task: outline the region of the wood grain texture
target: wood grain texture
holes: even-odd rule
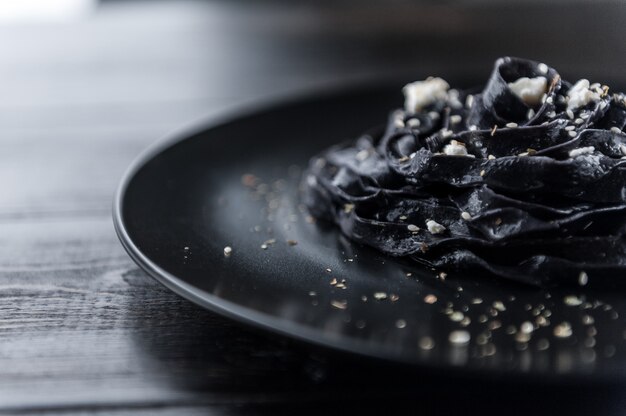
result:
[[[399,2],[395,13],[384,7],[385,20],[374,6],[357,9],[345,3],[338,9],[306,3],[282,7],[244,2],[109,2],[91,19],[72,23],[0,27],[0,342],[0,414],[106,415],[296,414],[395,413],[446,414],[471,407],[485,414],[520,413],[547,414],[584,411],[619,415],[626,406],[623,386],[571,387],[504,385],[493,379],[475,383],[316,350],[293,341],[243,327],[184,301],[152,281],[125,254],[115,235],[109,214],[113,193],[127,165],[147,145],[188,122],[237,108],[241,105],[304,90],[394,74],[434,72],[446,68],[449,73],[482,73],[504,48],[480,22],[488,22],[505,32],[504,16],[514,23],[509,52],[543,59],[552,56],[554,64],[580,63],[579,69],[613,77],[626,62],[621,22],[625,8],[603,3],[598,9],[583,5],[576,11],[555,6],[522,8],[524,16],[537,18],[527,27],[514,18],[520,9],[465,5],[455,11],[447,6]],[[546,16],[559,10],[574,23],[590,15],[593,28],[603,27],[603,46],[597,51],[591,39],[575,33],[575,24],[556,34],[545,28]],[[531,46],[518,37],[525,29],[534,40],[550,35],[558,45],[574,35],[581,38],[582,54],[543,44]],[[469,49],[455,38],[483,44]],[[449,30],[433,31],[433,18]]]

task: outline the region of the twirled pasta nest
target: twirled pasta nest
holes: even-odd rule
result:
[[[312,159],[304,183],[304,201],[313,215],[336,223],[347,237],[393,256],[404,256],[438,269],[479,268],[498,276],[535,285],[574,284],[604,284],[619,281],[626,268],[626,135],[622,131],[626,124],[626,103],[624,94],[613,94],[608,87],[582,80],[572,84],[563,80],[555,70],[542,63],[522,59],[505,57],[498,60],[484,90],[475,92],[450,89],[444,79],[432,78],[405,86],[405,108],[393,111],[385,127],[372,130],[352,142],[332,147]]]

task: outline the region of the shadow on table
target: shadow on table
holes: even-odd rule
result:
[[[197,397],[190,405],[219,407],[227,414],[323,414],[327,415],[353,413],[364,414],[401,413],[444,414],[470,410],[472,414],[479,412],[484,415],[519,414],[543,415],[568,414],[621,415],[626,407],[626,386],[605,383],[587,385],[575,382],[559,384],[508,380],[503,378],[477,379],[466,376],[416,369],[312,347],[286,338],[252,329],[212,313],[176,296],[154,282],[141,271],[135,270],[125,279],[135,288],[134,295],[140,300],[129,307],[130,318],[140,324],[134,339],[146,370],[160,375],[159,379],[169,387]]]

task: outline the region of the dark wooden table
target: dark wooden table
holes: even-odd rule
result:
[[[156,284],[128,258],[114,234],[110,210],[113,193],[125,168],[142,149],[170,131],[203,117],[234,110],[239,106],[316,88],[412,72],[418,78],[435,72],[451,76],[486,76],[495,57],[507,53],[541,59],[574,74],[619,79],[626,67],[625,8],[613,3],[540,6],[515,2],[494,7],[486,2],[437,3],[393,2],[393,7],[379,3],[291,3],[280,7],[270,2],[108,1],[90,18],[73,22],[0,25],[0,414],[152,414],[447,414],[622,414],[626,409],[626,388],[616,384],[530,385],[494,380],[473,380],[407,369],[316,349],[270,334],[260,333],[194,306]]]

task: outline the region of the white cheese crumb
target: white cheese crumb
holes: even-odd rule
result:
[[[547,91],[548,86],[546,77],[539,76],[534,78],[522,77],[511,83],[507,83],[512,92],[520,98],[525,104],[532,106],[540,104],[542,97]]]
[[[440,224],[433,220],[427,220],[426,224],[428,231],[432,234],[439,234],[443,233],[446,229],[446,227]]]
[[[447,99],[447,92],[449,88],[449,84],[444,80],[440,78],[430,78],[423,81],[418,81],[408,84],[402,89],[405,96],[405,110],[410,113],[418,112],[419,111],[430,104]]]
[[[595,101],[600,100],[600,94],[590,89],[590,85],[588,79],[581,79],[574,84],[570,89],[567,94],[568,98],[568,104],[567,106],[568,110],[573,110],[586,105],[591,101]]]
[[[573,158],[581,155],[593,153],[596,149],[592,146],[587,146],[589,147],[583,147],[571,150],[568,155]]]
[[[467,156],[468,154],[466,147],[459,142],[453,139],[450,143],[445,146],[443,150],[445,155],[460,156]]]
[[[232,248],[229,246],[227,246],[223,248],[224,256],[229,257],[232,253]]]

